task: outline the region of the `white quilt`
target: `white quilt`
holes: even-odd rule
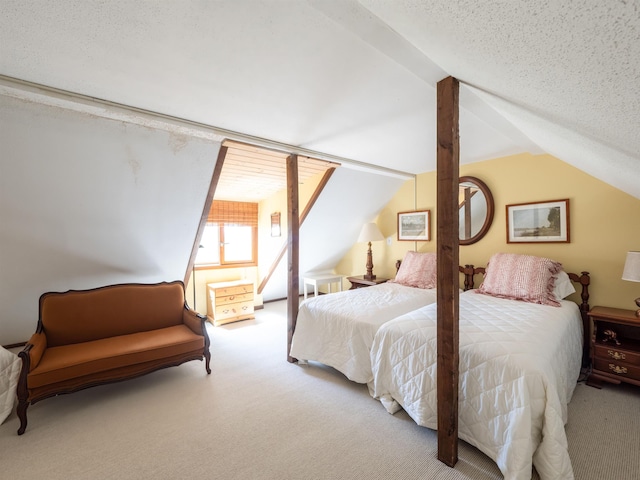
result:
[[[562,301],[561,308],[496,298],[470,291],[460,295],[460,316],[459,437],[478,448],[495,461],[506,479],[531,479],[533,463],[542,479],[573,479],[564,426],[567,421],[567,405],[572,395],[580,372],[582,352],[582,322],[578,307],[574,302]],[[373,395],[381,401],[391,414],[401,407],[420,425],[433,429],[437,429],[436,334],[437,313],[435,304],[409,313],[387,323],[380,328],[374,340],[371,353],[374,378]]]
[[[18,356],[0,346],[0,425],[10,415],[16,400],[16,389],[22,362]]]
[[[300,305],[290,355],[300,360],[311,360],[321,362],[338,370],[351,380],[360,383],[369,383],[373,378],[371,367],[370,350],[376,332],[382,324],[398,316],[436,301],[436,290],[409,287],[394,283],[388,282],[379,285],[320,296],[306,300]]]

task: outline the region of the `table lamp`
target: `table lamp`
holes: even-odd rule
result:
[[[366,273],[363,278],[369,280],[373,280],[377,277],[373,273],[373,267],[371,243],[373,241],[377,241],[384,240],[384,237],[375,223],[367,223],[363,226],[358,238],[357,242],[368,242],[367,260],[366,267]]]
[[[623,272],[622,279],[627,281],[640,282],[640,251],[631,251],[627,253],[627,254]],[[635,299],[635,303],[639,308],[640,306],[640,297]],[[640,308],[636,311],[636,316],[640,318]]]

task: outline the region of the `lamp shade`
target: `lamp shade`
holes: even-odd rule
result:
[[[367,223],[363,226],[357,241],[360,242],[366,242],[379,241],[384,240],[384,237],[375,223]]]
[[[632,251],[627,253],[622,279],[629,281],[640,282],[640,251]]]

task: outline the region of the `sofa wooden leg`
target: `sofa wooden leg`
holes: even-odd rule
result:
[[[18,354],[22,361],[22,365],[16,391],[18,402],[17,411],[16,409],[17,415],[20,421],[20,426],[17,432],[19,436],[25,432],[27,425],[27,409],[29,405],[29,393],[27,385],[27,377],[30,367],[31,362],[29,353],[33,347],[33,344],[28,343],[25,347],[25,349]]]
[[[211,374],[210,364],[210,360],[211,356],[209,351],[207,349],[204,354],[205,358],[205,362],[206,362],[205,366],[206,368],[207,374]]]
[[[23,401],[19,401],[17,408],[17,415],[20,421],[20,426],[17,432],[19,436],[25,432],[27,425],[27,414],[26,414],[29,403]]]

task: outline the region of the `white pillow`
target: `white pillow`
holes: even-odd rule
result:
[[[573,283],[570,279],[567,273],[563,269],[557,274],[556,278],[553,292],[557,300],[559,301],[576,292]]]

